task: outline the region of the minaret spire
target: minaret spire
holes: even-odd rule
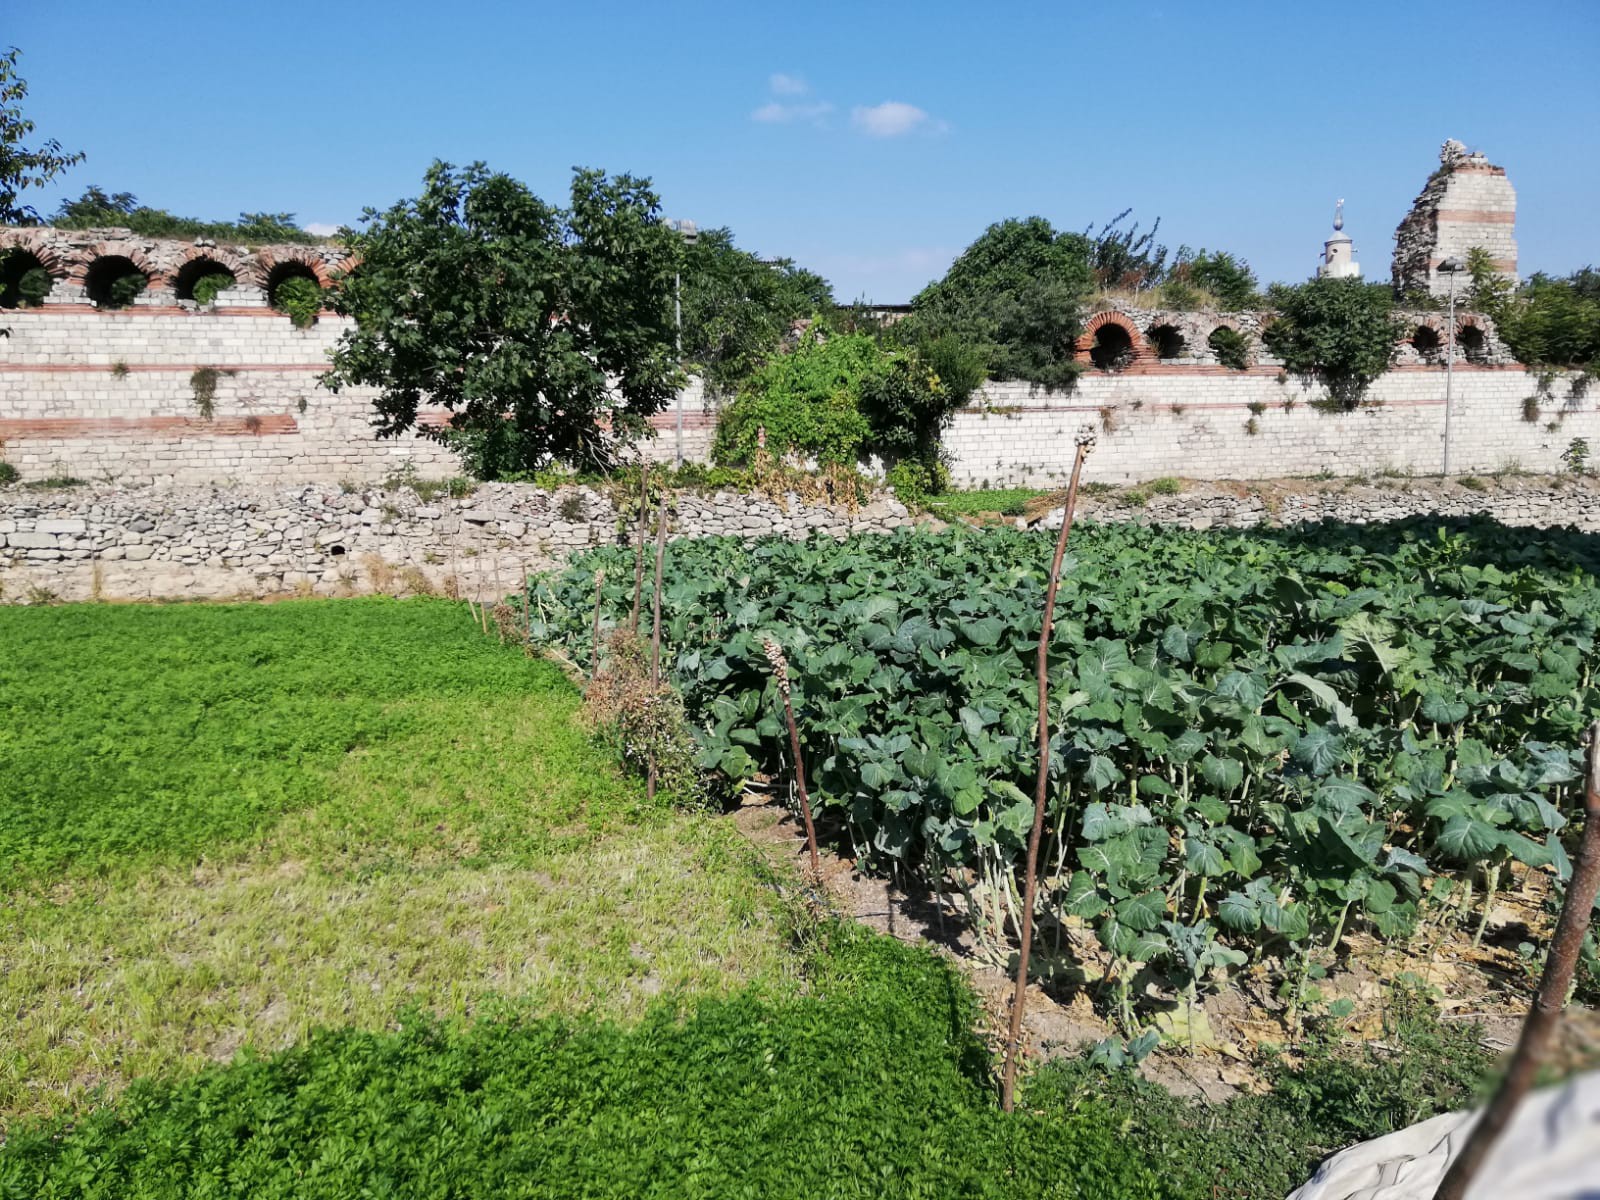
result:
[[[1339,198],[1336,203],[1336,212],[1333,224],[1333,228],[1337,231],[1343,230],[1343,206],[1345,202],[1343,198]]]

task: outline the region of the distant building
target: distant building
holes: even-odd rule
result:
[[[1360,264],[1355,261],[1353,241],[1343,230],[1343,209],[1344,199],[1339,199],[1336,204],[1335,218],[1333,224],[1334,234],[1325,242],[1323,258],[1317,272],[1319,277],[1346,278],[1359,278],[1362,274]]]

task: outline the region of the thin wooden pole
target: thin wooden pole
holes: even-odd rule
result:
[[[649,476],[649,463],[641,462],[641,489],[638,519],[638,534],[636,543],[634,592],[630,620],[630,629],[635,635],[638,631],[641,606],[644,563],[644,551],[646,532],[646,515],[648,504]]]
[[[812,874],[817,883],[821,881],[820,859],[809,797],[805,781],[805,765],[791,700],[791,685],[787,669],[787,663],[782,649],[774,639],[766,638],[763,642],[764,651],[773,671],[776,685],[784,710],[794,765],[796,786],[805,829]]]
[[[1018,964],[1003,1071],[1002,1107],[1007,1113],[1014,1110],[1015,1086],[1021,1040],[1037,884],[1037,864],[1046,808],[1049,767],[1048,654],[1062,562],[1072,527],[1082,465],[1094,442],[1093,434],[1079,434],[1062,524],[1053,554],[1036,657],[1036,676],[1038,707],[1038,761],[1033,822],[1027,849]]]
[[[591,680],[597,676],[600,632],[600,619],[602,596],[602,587],[606,573],[603,568],[595,572],[595,595],[592,634],[591,659],[591,667],[590,674]]]
[[[1534,1081],[1568,997],[1600,883],[1600,720],[1590,726],[1585,795],[1585,829],[1534,1003],[1524,1021],[1520,1037],[1502,1083],[1434,1192],[1434,1200],[1461,1200]]]
[[[661,601],[664,558],[667,528],[666,496],[664,490],[659,501],[655,555],[652,608],[651,671],[651,705],[656,704],[660,683]],[[657,787],[658,769],[656,749],[652,738],[647,785],[647,799],[653,801]]]

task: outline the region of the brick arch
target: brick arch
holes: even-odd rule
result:
[[[249,260],[218,246],[191,246],[186,246],[171,265],[171,273],[175,278],[177,273],[190,263],[199,260],[209,260],[233,273],[238,283],[254,282],[254,264]]]
[[[259,278],[258,286],[264,287],[275,268],[288,264],[298,264],[308,269],[315,277],[319,285],[326,290],[331,284],[331,273],[321,254],[314,249],[285,247],[276,249],[263,250],[255,256]]]
[[[1490,351],[1489,328],[1477,313],[1459,313],[1455,319],[1455,345],[1468,362],[1481,363],[1489,361]],[[1467,331],[1472,331],[1470,337]]]
[[[1118,310],[1105,310],[1092,315],[1085,324],[1083,334],[1074,342],[1074,358],[1082,362],[1088,362],[1096,341],[1096,334],[1107,325],[1118,326],[1128,336],[1134,361],[1149,358],[1151,353],[1145,338],[1132,318]]]
[[[151,255],[139,243],[122,241],[102,241],[71,257],[66,277],[83,285],[94,262],[106,257],[121,257],[127,259],[146,276],[150,289],[170,286],[167,274],[160,262]]]
[[[72,264],[37,231],[26,229],[0,230],[0,252],[12,249],[19,249],[31,254],[55,280],[68,278]]]

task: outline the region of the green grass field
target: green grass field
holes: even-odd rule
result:
[[[656,996],[790,991],[795,971],[777,904],[751,852],[724,827],[645,804],[643,792],[576,723],[577,693],[555,668],[482,638],[460,607],[433,601],[368,600],[241,606],[0,608],[0,689],[11,717],[0,731],[0,1010],[9,1020],[8,1054],[0,1059],[0,1119],[74,1111],[101,1085],[114,1092],[134,1077],[222,1061],[244,1046],[276,1050],[327,1024],[383,1029],[406,1004],[446,1017],[496,1008],[637,1017]]]

